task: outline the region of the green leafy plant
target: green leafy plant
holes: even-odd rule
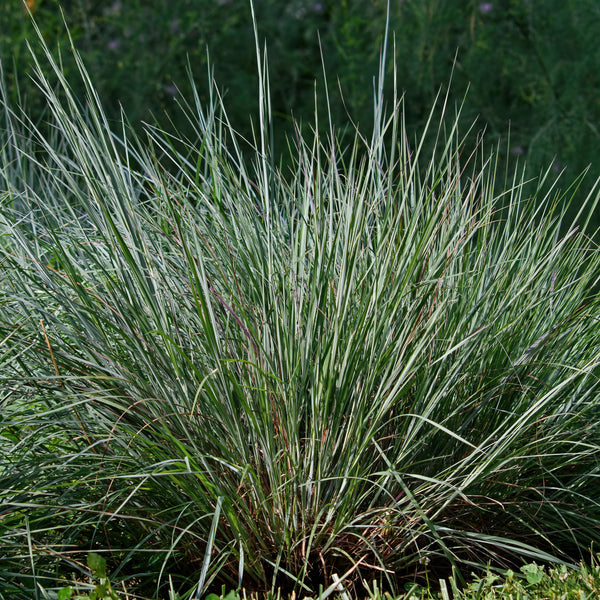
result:
[[[526,564],[520,569],[526,580],[516,576],[514,572],[510,570],[502,576],[488,572],[485,577],[475,577],[468,587],[461,590],[451,581],[454,598],[460,600],[500,600],[516,598],[531,599],[591,600],[600,594],[600,569],[597,558],[592,557],[591,563],[587,565],[583,562],[579,565],[579,569],[569,569],[564,565],[546,570],[543,566],[533,563]]]
[[[140,138],[123,122],[115,133],[79,56],[73,53],[86,94],[81,100],[49,52],[45,57],[62,89],[58,95],[41,65],[36,70],[53,121],[49,137],[5,100],[2,105],[0,248],[0,321],[2,402],[0,476],[0,592],[23,598],[63,581],[74,571],[73,555],[103,549],[113,565],[112,580],[129,577],[131,594],[199,596],[220,588],[327,596],[354,592],[369,580],[396,592],[406,580],[431,581],[490,562],[501,569],[522,561],[573,563],[598,535],[600,308],[597,294],[600,259],[591,222],[599,194],[590,194],[572,219],[566,215],[575,190],[560,193],[550,168],[532,196],[524,194],[525,173],[499,173],[494,152],[466,144],[446,97],[441,122],[429,121],[415,144],[405,130],[399,89],[386,109],[384,94],[386,37],[374,101],[373,130],[356,130],[351,146],[340,145],[332,120],[325,136],[319,124],[329,119],[316,111],[312,135],[290,139],[291,170],[280,169],[270,146],[272,118],[266,57],[257,49],[259,109],[252,143],[235,133],[215,85],[205,104],[196,92],[183,108],[194,138],[148,127]]]
[[[525,576],[528,583],[533,585],[538,584],[542,581],[543,577],[543,567],[541,567],[535,563],[532,563],[521,567],[521,571]]]
[[[95,585],[94,589],[84,594],[77,594],[71,585],[58,590],[57,600],[118,600],[117,594],[113,591],[110,580],[107,575],[106,566],[106,561],[103,557],[96,553],[89,553],[87,557],[87,563],[92,575],[98,579],[98,583]]]

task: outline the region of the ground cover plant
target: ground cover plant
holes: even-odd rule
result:
[[[406,584],[407,591],[396,596],[397,600],[483,600],[594,600],[600,593],[600,565],[592,555],[591,566],[582,561],[577,570],[572,570],[563,565],[558,568],[551,568],[547,571],[543,566],[531,563],[522,566],[519,575],[510,570],[501,576],[488,570],[483,576],[473,575],[467,586],[459,586],[452,575],[448,580],[440,580],[439,591],[413,584]],[[87,561],[93,576],[93,589],[83,590],[68,586],[58,591],[58,600],[116,600],[119,596],[112,587],[106,568],[105,560],[97,554],[91,553]],[[224,591],[220,594],[210,593],[204,600],[254,600],[257,595],[248,595],[243,591]],[[371,587],[367,587],[365,598],[372,600],[394,600],[388,592],[382,593],[375,580]],[[316,597],[324,600],[329,596],[332,589],[328,588]],[[179,596],[171,589],[169,593],[169,600],[178,600]],[[349,597],[342,587],[340,597],[345,600]],[[282,600],[280,593],[269,596],[275,600]]]
[[[565,215],[576,188],[560,193],[547,170],[535,195],[524,195],[525,173],[499,173],[492,150],[463,143],[454,106],[440,98],[443,115],[415,140],[406,135],[395,77],[392,104],[384,101],[386,41],[374,94],[374,128],[355,132],[351,145],[339,144],[333,125],[326,136],[318,125],[329,116],[315,112],[312,137],[300,125],[289,145],[293,168],[280,169],[270,149],[271,119],[266,57],[257,50],[260,86],[253,140],[241,139],[231,127],[215,85],[206,104],[196,95],[182,108],[196,134],[189,139],[149,126],[141,137],[125,124],[114,133],[81,62],[77,64],[87,95],[79,100],[50,52],[45,57],[62,92],[40,66],[37,77],[48,105],[52,136],[45,135],[15,107],[2,103],[0,250],[0,351],[2,387],[0,433],[0,594],[13,598],[43,597],[86,575],[89,550],[106,560],[112,578],[140,597],[195,597],[220,588],[314,596],[322,589],[360,594],[365,581],[397,593],[406,582],[464,574],[489,562],[497,569],[528,561],[576,563],[599,533],[599,405],[600,341],[598,285],[600,257],[589,226],[599,198],[595,190],[568,221]]]

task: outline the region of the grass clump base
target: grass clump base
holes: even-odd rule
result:
[[[405,581],[448,578],[488,564],[505,569],[524,560],[573,564],[598,536],[600,307],[597,293],[600,257],[588,224],[599,198],[596,192],[586,198],[573,221],[564,219],[575,190],[561,196],[545,174],[535,195],[523,196],[523,175],[505,176],[500,195],[494,157],[482,147],[466,148],[444,101],[438,126],[432,116],[421,140],[408,141],[402,122],[402,102],[396,93],[388,111],[383,100],[383,59],[375,94],[375,126],[368,136],[357,130],[351,147],[340,147],[332,127],[328,138],[299,136],[289,144],[294,167],[284,172],[272,160],[266,59],[258,51],[260,108],[254,142],[242,141],[229,124],[216,87],[206,106],[196,97],[184,108],[198,135],[189,141],[149,126],[143,139],[123,125],[115,136],[83,66],[78,64],[88,94],[83,105],[74,97],[59,67],[48,57],[61,93],[39,69],[39,83],[47,99],[53,134],[47,137],[17,109],[2,103],[0,195],[0,362],[2,417],[0,424],[0,594],[26,598],[88,573],[83,561],[90,550],[107,560],[112,576],[138,597],[177,595],[191,599],[221,588],[316,597],[320,589],[358,594],[367,580],[397,594]],[[436,140],[433,156],[422,153],[427,135]]]
[[[578,570],[568,569],[565,565],[547,570],[542,566],[532,563],[522,566],[518,577],[511,569],[501,576],[488,570],[484,577],[473,576],[468,586],[459,587],[454,577],[450,577],[448,582],[441,579],[438,586],[441,591],[433,591],[429,588],[413,584],[405,584],[406,592],[397,596],[380,592],[376,580],[371,587],[365,584],[364,598],[372,600],[461,600],[593,600],[600,596],[600,567],[596,559],[592,558],[591,566],[581,563]],[[119,596],[112,587],[106,572],[105,560],[97,554],[91,553],[87,561],[92,575],[97,577],[98,582],[90,592],[80,592],[70,586],[58,590],[58,600],[118,600]],[[248,595],[243,591],[232,591],[228,593],[224,589],[220,595],[212,593],[205,596],[205,600],[257,600],[257,595]],[[335,590],[336,596],[346,599],[350,598],[340,583]],[[324,600],[330,595],[332,590],[328,590],[317,593],[316,600]],[[282,600],[281,593],[270,593],[266,596],[271,600]],[[180,596],[171,588],[169,592],[169,600],[180,600]],[[122,596],[127,597],[127,589]]]

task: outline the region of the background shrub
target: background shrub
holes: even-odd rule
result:
[[[600,50],[596,39],[600,26],[600,10],[595,0],[549,0],[543,3],[520,0],[485,2],[457,0],[390,0],[391,30],[395,32],[395,50],[399,88],[408,91],[405,106],[408,132],[420,131],[439,89],[447,85],[456,55],[450,103],[462,101],[467,85],[471,87],[462,112],[465,122],[481,119],[473,135],[485,126],[489,140],[502,141],[501,160],[510,162],[520,157],[528,161],[532,175],[552,163],[556,172],[566,169],[571,180],[591,163],[597,172],[600,153]],[[170,107],[174,99],[191,96],[186,70],[188,62],[195,75],[201,99],[207,101],[207,47],[235,129],[251,136],[248,118],[257,109],[257,80],[248,0],[115,0],[102,2],[63,0],[64,16],[113,122],[122,107],[133,124],[156,117],[163,124],[172,118],[181,133],[187,125]],[[328,71],[332,120],[341,129],[347,121],[346,111],[365,127],[372,121],[373,75],[376,71],[386,13],[386,0],[322,0],[255,0],[260,35],[267,40],[271,75],[271,91],[279,152],[285,151],[285,137],[292,132],[290,112],[297,118],[310,121],[314,110],[314,81],[323,86],[319,34]],[[0,34],[0,52],[9,71],[13,60],[29,105],[39,106],[33,84],[27,78],[31,66],[24,42],[36,38],[20,1],[3,4],[2,22],[8,24]],[[51,48],[66,41],[58,0],[30,0],[37,22]],[[67,76],[74,68],[68,51],[61,56]],[[338,96],[338,77],[345,101]],[[324,109],[325,94],[317,95]]]

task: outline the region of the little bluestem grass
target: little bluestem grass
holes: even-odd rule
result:
[[[77,61],[88,96],[77,100],[58,66],[47,54],[60,94],[39,66],[38,82],[46,98],[54,134],[48,139],[17,109],[3,103],[0,186],[0,348],[2,395],[0,478],[0,592],[25,599],[85,573],[85,557],[90,549],[107,557],[112,575],[140,594],[176,592],[194,598],[212,589],[282,590],[307,595],[353,589],[375,579],[391,591],[427,573],[445,575],[453,565],[466,573],[489,562],[506,567],[521,559],[573,563],[598,535],[600,340],[598,286],[600,256],[587,224],[599,200],[595,190],[572,221],[564,220],[571,198],[544,174],[537,194],[523,196],[524,173],[498,174],[493,151],[463,145],[458,118],[441,98],[439,126],[431,117],[421,139],[408,141],[403,125],[401,97],[386,109],[383,100],[385,49],[374,95],[375,128],[368,134],[357,130],[351,147],[340,147],[332,126],[329,136],[299,136],[289,142],[293,169],[279,170],[270,152],[270,113],[266,55],[258,51],[260,108],[253,141],[242,140],[230,126],[216,85],[206,106],[196,96],[182,106],[198,135],[191,140],[148,126],[144,137],[133,135],[124,121],[116,133],[82,64]],[[428,135],[436,140],[432,157],[422,152]],[[505,177],[503,194],[495,193],[497,177]]]

